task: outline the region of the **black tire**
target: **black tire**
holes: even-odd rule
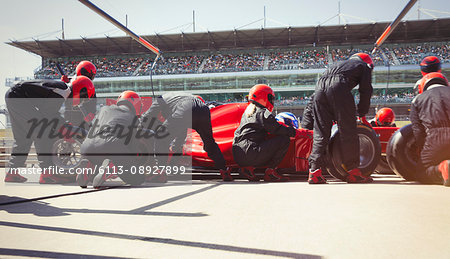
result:
[[[394,174],[393,170],[390,167],[387,161],[387,157],[383,155],[380,157],[380,161],[375,170],[377,173],[382,174]]]
[[[378,164],[380,160],[381,154],[381,145],[379,140],[375,132],[372,128],[362,124],[357,124],[357,132],[359,136],[360,144],[360,165],[358,168],[360,169],[364,176],[370,176],[374,171]],[[327,149],[327,164],[326,169],[328,173],[336,178],[344,181],[348,174],[347,171],[342,168],[342,162],[340,154],[339,139],[339,132],[336,128],[330,140],[329,145]]]
[[[411,123],[401,128],[394,133],[390,139],[388,143],[386,153],[389,166],[393,169],[394,173],[408,181],[413,181],[417,180],[417,176],[419,168],[417,161],[419,161],[419,154],[415,141]]]

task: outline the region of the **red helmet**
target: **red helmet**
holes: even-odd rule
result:
[[[439,59],[435,56],[427,56],[421,61],[420,66],[422,75],[424,76],[429,73],[434,72],[441,72],[441,64]]]
[[[248,99],[253,102],[255,102],[265,107],[270,111],[272,111],[274,107],[274,101],[275,97],[274,92],[268,85],[262,84],[258,84],[254,86],[250,89],[250,90]]]
[[[199,95],[194,95],[195,97],[199,99],[204,103],[206,103],[204,99]]]
[[[428,87],[434,84],[438,84],[448,86],[449,84],[447,79],[442,73],[438,72],[433,72],[426,74],[421,80],[420,85],[419,83],[418,90],[419,94],[423,93]]]
[[[76,75],[78,76],[82,75],[87,77],[91,79],[92,80],[94,79],[97,71],[95,66],[92,62],[88,61],[82,61],[77,65],[76,70]]]
[[[135,107],[136,113],[136,114],[140,114],[141,109],[142,105],[142,102],[140,97],[137,93],[133,91],[128,90],[123,92],[118,96],[117,103],[120,101],[125,100],[129,101]]]
[[[390,126],[394,123],[395,119],[395,115],[393,110],[390,108],[381,108],[376,114],[375,119],[377,126]]]
[[[68,85],[71,87],[73,99],[73,104],[74,106],[78,105],[82,102],[81,98],[87,98],[87,99],[91,98],[95,96],[95,88],[93,83],[88,77],[84,76],[80,75],[82,76],[78,76]]]
[[[374,67],[373,61],[372,60],[369,54],[363,53],[356,53],[351,56],[351,58],[358,57],[363,61],[369,66],[369,68],[373,69]]]

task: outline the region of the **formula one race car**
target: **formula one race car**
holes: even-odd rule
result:
[[[211,109],[211,119],[214,137],[220,148],[225,158],[227,166],[237,170],[238,166],[233,159],[232,150],[232,144],[235,131],[239,125],[242,115],[248,104],[246,103],[230,103],[217,106]],[[385,152],[387,143],[391,135],[399,128],[389,127],[377,127],[373,128],[365,124],[359,123],[357,127],[360,141],[360,168],[364,175],[368,176],[373,173],[379,163],[382,151]],[[302,137],[295,138],[291,138],[291,144],[287,153],[279,168],[286,169],[282,171],[297,174],[308,172],[308,158],[311,152],[313,131],[299,128]],[[327,152],[328,161],[326,169],[333,177],[344,180],[348,173],[342,168],[340,154],[345,151],[340,149],[339,131],[336,124],[332,130],[331,138]],[[188,137],[185,147],[185,154],[192,157],[192,164],[194,168],[201,169],[214,169],[214,163],[203,149],[203,144],[199,135],[194,131]]]

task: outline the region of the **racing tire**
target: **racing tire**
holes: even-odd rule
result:
[[[369,126],[362,124],[357,124],[357,132],[359,137],[360,147],[360,163],[359,168],[364,176],[368,177],[372,174],[379,163],[381,155],[381,144],[374,130]],[[336,178],[344,181],[348,175],[348,173],[342,166],[342,162],[340,154],[340,150],[339,131],[336,127],[328,145],[327,152],[327,162],[326,169],[329,174]]]
[[[388,143],[386,152],[388,164],[395,174],[403,178],[408,181],[413,181],[417,180],[417,176],[419,168],[418,162],[420,158],[415,141],[411,123],[401,128],[394,133],[390,139]]]

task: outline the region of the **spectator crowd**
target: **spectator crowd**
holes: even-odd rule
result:
[[[259,52],[235,53],[218,53],[191,55],[184,54],[168,56],[159,61],[152,72],[156,75],[177,74],[211,73],[251,71],[274,70],[292,70],[324,68],[332,63],[348,59],[353,54],[359,52],[369,52],[371,49],[351,48],[331,48],[317,47],[310,49],[269,50]],[[143,55],[139,56],[134,56],[112,56],[91,58],[87,57],[65,60],[47,59],[43,61],[42,67],[36,70],[35,77],[40,79],[45,78],[56,78],[60,77],[56,67],[57,62],[67,71],[74,71],[77,63],[86,59],[91,61],[97,66],[97,77],[123,77],[148,75],[153,64],[153,57]],[[375,54],[372,58],[376,66],[386,66],[388,61],[390,65],[398,65],[419,64],[424,56],[433,55],[439,57],[442,63],[450,62],[448,51],[450,47],[449,43],[435,44],[424,43],[411,45],[389,46],[383,48]]]

